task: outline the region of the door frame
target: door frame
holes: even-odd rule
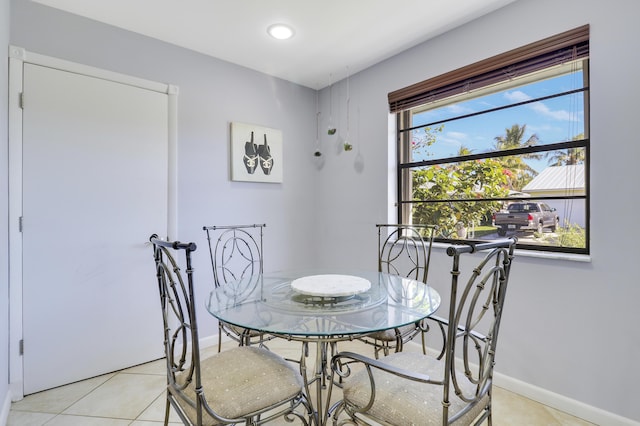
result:
[[[22,343],[23,336],[22,261],[22,241],[21,224],[23,195],[22,182],[23,165],[22,148],[23,144],[21,94],[23,90],[23,65],[29,63],[98,78],[158,92],[168,95],[168,165],[167,234],[177,238],[177,104],[178,86],[155,82],[64,60],[30,52],[21,47],[9,46],[9,150],[8,154],[9,186],[9,390],[12,401],[21,400],[24,395]]]

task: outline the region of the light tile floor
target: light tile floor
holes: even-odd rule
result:
[[[140,426],[157,426],[163,423],[164,415],[165,393],[164,359],[153,362],[26,396],[23,400],[13,403],[8,420],[8,426]],[[535,402],[500,388],[494,388],[494,406],[493,425],[498,426],[551,426],[555,425],[570,426],[584,426],[593,424]],[[301,344],[277,339],[271,341],[268,345],[271,350],[284,356],[298,358]],[[343,349],[372,352],[371,346],[339,348]],[[202,353],[205,357],[215,352],[217,348],[206,348]],[[181,424],[176,415],[172,413],[170,424]],[[351,342],[347,345],[360,345],[360,343]],[[224,345],[229,347],[234,343],[230,342]]]

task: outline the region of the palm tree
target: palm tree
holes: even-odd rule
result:
[[[470,155],[472,154],[474,150],[472,150],[463,144],[461,144],[458,151],[457,156],[461,156]]]
[[[461,144],[455,156],[460,157],[461,157],[473,154],[473,150],[469,148],[465,145]],[[453,172],[459,168],[462,164],[463,163],[451,163],[443,168],[447,169],[452,172]]]
[[[552,155],[550,156],[548,164],[551,166],[555,166],[572,165],[583,164],[585,159],[584,148],[570,148],[565,151],[557,151]]]
[[[575,165],[579,164],[583,164],[585,160],[585,152],[584,148],[569,148],[565,151],[556,151],[552,153],[548,153],[550,157],[548,162],[550,166]],[[584,135],[585,134],[581,133],[572,138],[572,140],[580,140],[584,139]]]
[[[539,160],[543,156],[538,153],[529,153],[516,156],[501,157],[500,161],[506,169],[511,171],[514,174],[509,183],[510,189],[519,190],[527,184],[531,179],[537,175],[537,171],[527,164],[523,159],[528,159]],[[526,125],[513,124],[510,128],[505,128],[505,135],[494,137],[496,142],[494,148],[497,150],[509,150],[533,146],[537,144],[539,140],[537,135],[533,134],[525,141],[523,140],[526,130]]]

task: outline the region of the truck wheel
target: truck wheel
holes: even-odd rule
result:
[[[502,228],[498,228],[497,232],[499,236],[505,236],[506,234],[506,230]]]
[[[541,222],[539,222],[537,226],[537,232],[538,234],[542,234],[543,232],[543,223]]]
[[[555,232],[559,225],[559,220],[557,217],[554,221],[554,224],[550,227],[551,232]]]

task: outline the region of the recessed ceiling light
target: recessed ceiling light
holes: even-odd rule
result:
[[[294,34],[294,30],[289,26],[285,24],[274,24],[269,26],[267,30],[268,34],[277,39],[281,40],[285,40],[291,38]]]

